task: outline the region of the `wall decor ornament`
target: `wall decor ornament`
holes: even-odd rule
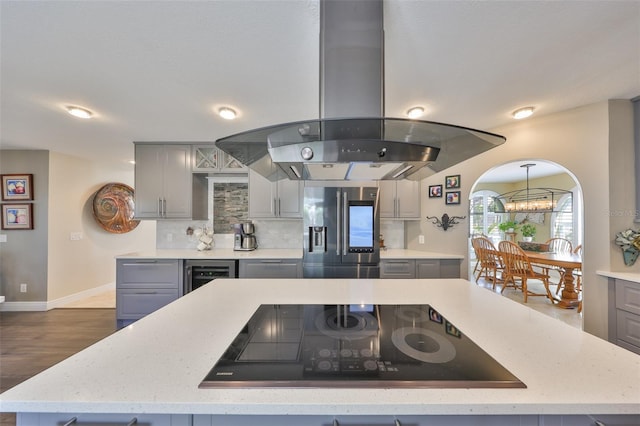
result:
[[[134,215],[134,190],[129,186],[122,183],[109,183],[100,188],[95,194],[93,198],[93,214],[96,221],[104,230],[113,233],[125,233],[129,232],[137,227],[140,221],[133,219]]]
[[[2,223],[2,230],[28,230],[33,229],[33,204],[3,204],[1,209]]]
[[[16,201],[33,200],[33,174],[1,174],[2,182],[2,201]]]
[[[428,216],[425,218],[432,220],[432,223],[439,227],[443,228],[443,231],[445,231],[449,228],[459,223],[458,220],[462,220],[466,218],[466,216],[450,216],[445,213],[440,219],[434,216]]]
[[[640,230],[627,229],[627,230],[617,233],[616,236],[615,243],[622,249],[623,253],[624,262],[626,266],[633,266],[640,255]]]

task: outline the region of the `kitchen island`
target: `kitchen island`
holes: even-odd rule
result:
[[[608,419],[605,424],[637,424],[640,419],[640,356],[546,316],[462,279],[434,280],[393,280],[219,279],[185,296],[4,393],[0,399],[1,411],[18,412],[18,425],[56,424],[77,416],[79,421],[123,421],[118,419],[135,417],[155,425],[184,425],[255,424],[255,416],[260,415],[260,424],[331,424],[335,418],[342,424],[392,424],[396,419],[402,424],[449,424],[442,415],[457,416],[454,424],[473,424],[476,415],[494,424],[535,423],[541,416],[552,418],[563,416],[563,424],[584,424],[591,417]],[[261,304],[358,304],[362,303],[407,304],[428,303],[524,383],[527,389],[304,388],[199,389],[198,385]]]

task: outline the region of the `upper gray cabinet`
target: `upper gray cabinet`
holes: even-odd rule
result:
[[[216,173],[247,173],[249,169],[233,157],[227,154],[210,144],[210,145],[192,145],[193,172]]]
[[[191,145],[185,144],[157,144],[135,143],[135,217],[139,219],[163,219],[192,218],[192,188],[193,184],[191,169]]]
[[[380,195],[380,218],[420,219],[420,181],[400,180],[395,181],[379,181]]]
[[[302,209],[303,185],[301,181],[294,181],[286,179],[272,182],[253,171],[249,171],[249,218],[302,218]]]

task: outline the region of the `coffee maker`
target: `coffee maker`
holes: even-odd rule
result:
[[[234,225],[234,250],[239,251],[249,251],[257,249],[257,243],[255,235],[255,227],[252,222],[248,221],[249,222],[244,222]]]

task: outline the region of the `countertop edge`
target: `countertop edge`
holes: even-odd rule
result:
[[[633,282],[640,283],[640,273],[630,272],[617,272],[611,271],[600,270],[596,271],[598,275],[610,278],[621,279]]]

